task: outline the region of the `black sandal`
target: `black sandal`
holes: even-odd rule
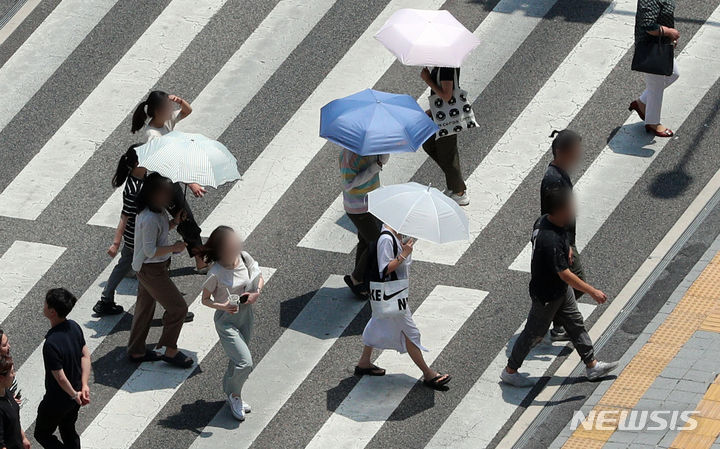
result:
[[[363,291],[363,284],[359,284],[355,285],[352,280],[352,277],[349,275],[345,275],[343,279],[348,287],[356,297],[358,299],[362,300],[366,300],[369,295],[369,292]]]
[[[161,360],[161,356],[157,352],[150,350],[146,350],[145,355],[138,357],[133,356],[128,354],[128,357],[131,362],[135,363],[152,362]]]
[[[386,370],[378,367],[374,365],[370,365],[372,366],[368,368],[362,368],[358,366],[355,366],[354,373],[355,375],[360,376],[368,375],[369,376],[383,376],[386,374]]]
[[[446,385],[452,378],[450,375],[441,374],[429,380],[423,380],[423,384],[432,389],[440,391],[447,389]]]
[[[184,354],[180,351],[178,351],[175,356],[171,357],[164,355],[160,358],[165,362],[176,367],[185,369],[189,368],[194,364],[193,360]]]

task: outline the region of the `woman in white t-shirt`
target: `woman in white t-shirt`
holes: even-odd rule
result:
[[[178,96],[161,91],[152,91],[145,100],[138,105],[133,113],[131,129],[132,134],[140,131],[147,142],[155,138],[160,137],[174,130],[178,122],[192,113],[192,107],[187,101]],[[178,226],[178,232],[187,244],[188,255],[195,258],[197,272],[201,274],[207,273],[208,267],[197,253],[198,249],[202,245],[201,234],[201,229],[196,222],[193,213],[186,201],[184,189],[178,182],[173,185],[173,199],[168,211],[175,217],[184,209],[186,220]],[[207,192],[200,184],[192,183],[187,185],[195,197],[202,197]],[[179,109],[175,109],[175,104],[179,105]]]
[[[243,421],[246,413],[250,412],[250,405],[242,401],[241,394],[243,386],[253,368],[253,361],[248,345],[252,336],[254,317],[253,306],[257,301],[264,285],[264,281],[257,262],[246,252],[242,250],[242,242],[232,228],[225,226],[220,226],[213,231],[201,251],[207,263],[214,263],[209,270],[207,278],[203,286],[202,304],[216,310],[214,317],[215,326],[221,343],[229,359],[228,367],[223,380],[223,387],[231,412],[236,419]]]
[[[364,347],[361,357],[355,369],[355,375],[384,376],[385,370],[371,363],[372,348],[385,349],[392,349],[402,353],[408,353],[412,360],[423,371],[424,385],[437,390],[446,390],[445,386],[451,379],[451,375],[439,373],[433,370],[426,364],[422,352],[427,350],[422,346],[420,332],[417,327],[408,308],[404,316],[392,318],[371,318],[365,328],[362,336]],[[409,268],[412,262],[413,240],[404,243],[398,233],[387,225],[382,225],[381,234],[377,241],[377,259],[380,277],[387,281],[392,273],[396,274],[398,280],[409,279]]]

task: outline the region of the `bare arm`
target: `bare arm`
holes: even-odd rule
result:
[[[572,288],[583,292],[591,296],[594,300],[600,304],[603,304],[607,299],[605,293],[595,288],[581,279],[576,275],[569,270],[571,269],[566,269],[558,273],[559,277]]]
[[[201,300],[202,304],[210,308],[218,310],[222,310],[231,313],[235,313],[237,310],[237,306],[230,304],[228,300],[222,303],[216,302],[212,299],[212,294],[208,289],[203,289],[202,294]]]
[[[61,389],[67,393],[71,397],[78,401],[78,396],[79,392],[77,392],[67,378],[65,374],[63,369],[51,371],[52,375],[57,382]]]
[[[180,97],[175,95],[170,95],[169,97],[170,101],[174,102],[180,106],[180,112],[177,119],[178,121],[183,119],[192,113],[192,107],[187,101]]]
[[[111,257],[115,257],[117,254],[127,223],[128,217],[121,213],[121,217],[117,226],[113,241],[107,252]]]
[[[430,88],[440,97],[445,101],[449,101],[452,97],[454,87],[453,84],[454,84],[452,80],[442,80],[439,85],[431,76],[430,71],[426,68],[424,68],[421,73],[421,77]]]

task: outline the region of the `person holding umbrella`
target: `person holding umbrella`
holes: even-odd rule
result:
[[[188,102],[176,95],[170,95],[162,91],[152,91],[144,101],[139,104],[133,113],[131,130],[132,134],[142,130],[147,142],[165,135],[173,131],[178,122],[192,113],[192,108]],[[201,274],[207,274],[208,266],[196,252],[202,244],[201,229],[196,222],[193,214],[186,200],[182,186],[176,182],[173,186],[173,199],[168,210],[172,216],[177,216],[181,211],[185,211],[186,220],[179,224],[177,230],[187,244],[188,255],[195,258],[197,271]],[[187,186],[196,197],[202,197],[207,192],[199,183],[188,183]],[[173,104],[179,105],[181,109],[174,109]]]

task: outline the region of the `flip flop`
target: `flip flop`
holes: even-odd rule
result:
[[[160,358],[165,362],[176,367],[185,369],[190,367],[194,364],[193,360],[180,351],[178,351],[175,356],[171,357],[164,355]]]
[[[152,362],[161,360],[161,355],[151,350],[147,350],[144,356],[138,357],[134,357],[128,354],[128,357],[131,362],[135,363]]]
[[[439,374],[439,375],[429,380],[423,380],[423,384],[430,388],[435,390],[442,391],[446,389],[445,385],[453,378],[449,375]]]
[[[376,365],[372,365],[368,368],[362,368],[358,366],[355,366],[354,373],[355,375],[360,376],[368,375],[369,376],[383,376],[386,374],[386,370],[378,367]]]

